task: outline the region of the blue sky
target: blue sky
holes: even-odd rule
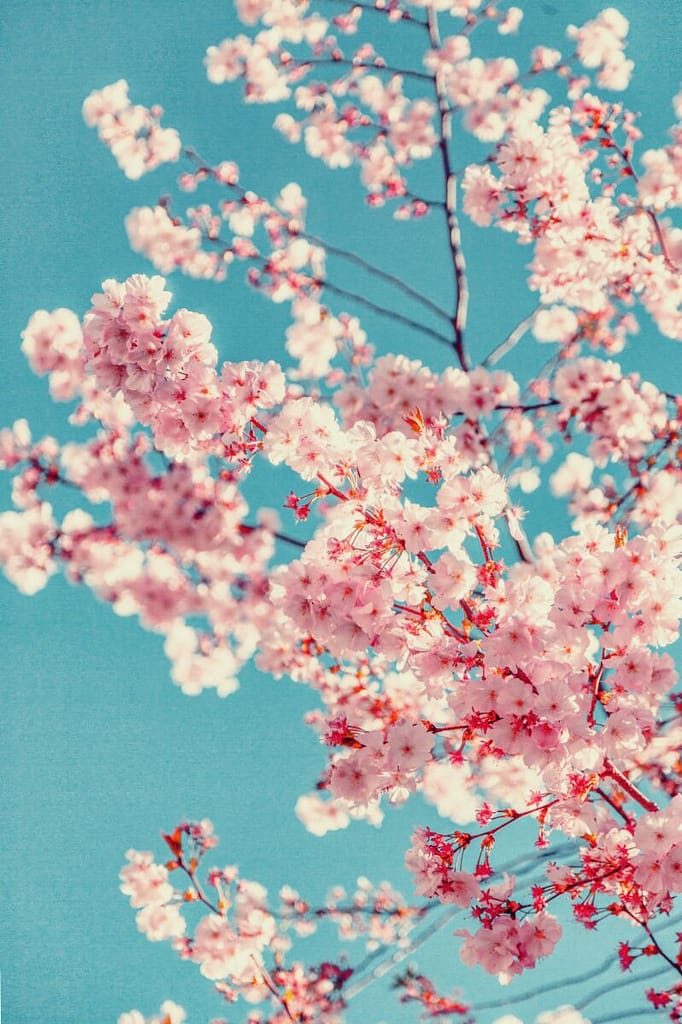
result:
[[[126,848],[161,850],[158,832],[184,817],[212,817],[221,840],[221,858],[274,890],[287,881],[317,899],[337,879],[348,884],[360,873],[410,887],[401,860],[419,810],[389,814],[381,832],[361,825],[316,841],[292,816],[296,796],[312,787],[323,762],[316,738],[300,721],[313,701],[302,688],[247,671],[240,691],[222,703],[211,695],[188,700],[170,683],[161,640],[56,577],[42,593],[28,600],[0,578],[0,642],[5,708],[0,725],[4,769],[0,942],[4,1010],[9,1024],[108,1022],[133,1005],[150,1014],[167,997],[186,1005],[194,1024],[221,1013],[220,1003],[193,966],[180,963],[165,944],[152,945],[135,931],[134,916],[116,885]],[[348,248],[380,255],[382,263],[449,303],[447,271],[439,267],[439,225],[396,225],[387,214],[364,212],[355,172],[331,173],[270,132],[274,109],[241,105],[238,88],[210,86],[201,66],[205,49],[238,29],[229,3],[180,0],[6,0],[0,15],[5,55],[2,68],[5,232],[0,267],[4,312],[4,371],[0,384],[1,425],[25,415],[37,434],[69,439],[68,408],[50,403],[45,382],[32,376],[19,349],[19,334],[34,309],[67,306],[82,314],[101,280],[150,269],[127,245],[122,219],[132,206],[150,203],[173,186],[174,170],[166,168],[138,182],[127,182],[79,115],[83,98],[93,89],[126,77],[134,101],[163,104],[166,123],[211,160],[236,159],[251,186],[269,196],[296,179],[310,198],[310,230]],[[682,10],[677,0],[628,0],[618,6],[631,21],[630,53],[638,67],[628,103],[643,112],[642,125],[650,145],[661,145],[672,116],[669,100],[678,87],[677,43],[682,27]],[[281,352],[287,312],[247,292],[236,276],[225,285],[172,278],[175,302],[209,315],[222,358],[276,358]],[[508,237],[465,228],[474,291],[471,324],[474,353],[487,352],[534,303],[522,285],[525,254]],[[528,2],[526,34],[498,45],[518,59],[537,41],[561,46],[564,21],[583,22],[603,6],[590,0],[550,4]],[[644,330],[627,360],[659,383],[681,362],[673,345]],[[407,351],[437,367],[445,365],[443,354],[370,318],[364,322],[382,349]],[[369,991],[350,1016],[351,1023],[412,1020],[388,994]],[[560,977],[603,954],[605,940],[588,948],[579,939],[564,946],[544,977]],[[465,980],[452,943],[434,942],[438,976],[450,987]],[[536,509],[537,522],[563,524],[560,512],[550,503]],[[495,997],[495,982],[472,976],[471,991]],[[345,285],[364,287],[349,273]]]

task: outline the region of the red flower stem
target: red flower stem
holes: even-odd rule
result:
[[[633,818],[629,815],[611,798],[607,792],[600,787],[596,787],[595,791],[624,821],[629,826],[633,824]]]
[[[677,962],[667,955],[658,942],[655,937],[648,922],[642,920],[626,908],[624,908],[626,914],[644,930],[656,951],[677,973],[682,975],[682,966]]]
[[[184,862],[182,858],[178,858],[178,865],[185,873],[189,878],[196,893],[198,899],[214,913],[220,916],[224,916],[220,909],[211,902],[205,894],[201,885],[197,880],[195,872],[191,870]]]
[[[250,958],[255,965],[265,985],[277,1001],[283,1008],[292,1024],[296,1024],[296,1020],[292,1015],[287,1001],[278,990],[264,966],[260,964],[255,955],[252,954]]]
[[[328,490],[329,493],[332,494],[340,500],[345,502],[348,498],[344,493],[340,491],[321,474],[318,474],[318,478],[321,482]]]
[[[652,812],[656,812],[660,809],[655,802],[647,797],[618,769],[606,758],[604,762],[604,768],[600,776],[610,778],[617,783],[620,788],[625,792],[643,808],[647,811]]]

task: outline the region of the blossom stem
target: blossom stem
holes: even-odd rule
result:
[[[395,17],[395,8],[392,6],[379,6],[359,0],[353,0],[352,7],[359,8],[365,11],[386,16],[390,18]],[[408,10],[401,10],[401,23],[412,25],[420,28],[427,29],[429,25],[424,21],[415,17]],[[335,2],[342,4],[346,9],[349,5],[348,0],[335,0]]]
[[[643,808],[649,812],[657,812],[659,809],[658,805],[643,794],[640,791],[620,770],[616,768],[608,758],[605,758],[602,775],[610,778],[617,783],[620,787],[625,792]]]
[[[349,497],[339,490],[321,474],[318,474],[318,478],[323,485],[328,489],[328,493],[332,494],[340,500],[345,502]]]
[[[276,530],[273,535],[276,539],[302,549],[306,548],[306,542],[299,540]]]
[[[218,907],[213,904],[206,895],[201,885],[197,880],[195,871],[192,871],[185,863],[181,856],[177,862],[179,867],[183,870],[190,880],[198,899],[214,913],[220,916],[224,916]]]
[[[252,953],[250,958],[253,962],[258,970],[265,985],[277,1001],[283,1008],[292,1024],[297,1024],[293,1016],[286,1000],[278,990],[268,973],[263,964],[259,962],[255,955]]]
[[[627,826],[631,826],[633,822],[633,818],[629,815],[611,798],[607,792],[600,787],[596,787],[595,791],[623,820]]]
[[[676,273],[678,268],[669,253],[661,225],[655,212],[649,207],[640,206],[639,208],[647,215],[653,227],[667,267]],[[615,140],[612,133],[606,126],[602,124],[602,130],[609,144],[609,148],[613,149],[621,159],[628,174],[637,185],[639,177],[633,165],[629,155]]]
[[[624,911],[631,919],[643,929],[656,951],[678,974],[682,975],[682,965],[673,959],[664,951],[655,937],[648,922],[639,918],[625,906]]]
[[[424,81],[431,81],[431,75],[411,69],[398,68],[381,62],[361,62],[341,57],[331,57],[306,60],[294,65],[299,68],[305,68],[321,66],[334,66],[347,67],[351,69],[370,70],[377,72],[385,72],[403,77]]]

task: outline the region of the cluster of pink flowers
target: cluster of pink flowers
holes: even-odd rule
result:
[[[131,248],[145,256],[161,273],[169,273],[179,268],[190,277],[220,279],[225,263],[218,252],[209,253],[202,249],[202,232],[196,224],[188,227],[170,216],[166,208],[159,206],[135,208],[126,217],[125,224]]]
[[[335,403],[341,410],[347,428],[360,421],[373,423],[380,437],[395,431],[413,438],[418,431],[409,414],[419,409],[420,420],[436,433],[439,426],[444,426],[451,417],[462,416],[469,420],[476,420],[491,413],[498,407],[517,404],[519,397],[519,387],[511,374],[505,371],[490,371],[483,367],[477,367],[468,373],[451,366],[438,375],[418,360],[411,360],[401,355],[385,355],[375,360],[363,386],[356,380],[349,380],[336,394]],[[457,448],[466,450],[467,427],[452,432],[457,439]]]
[[[136,916],[137,927],[152,941],[162,941],[184,935],[186,923],[174,898],[174,890],[169,880],[168,872],[165,866],[154,863],[152,853],[129,850],[126,855],[129,864],[121,870],[121,891],[130,897],[131,907],[140,909]]]
[[[146,627],[167,633],[166,649],[173,663],[173,679],[190,695],[210,686],[223,696],[237,688],[237,672],[255,650],[259,634],[253,623],[267,616],[263,570],[274,551],[274,520],[247,525],[248,506],[230,473],[214,477],[197,450],[191,462],[170,462],[165,470],[151,469],[152,443],[146,435],[127,430],[134,417],[127,399],[144,401],[144,392],[117,387],[128,371],[132,379],[140,370],[139,360],[107,365],[102,350],[92,353],[102,378],[88,371],[87,357],[73,314],[36,314],[24,335],[27,353],[39,372],[59,373],[65,322],[69,327],[74,390],[84,399],[81,409],[109,426],[89,442],[60,445],[50,437],[33,443],[26,423],[2,432],[2,464],[16,472],[12,499],[19,510],[1,514],[0,559],[9,578],[27,594],[42,588],[61,562],[68,579],[86,584],[121,615],[137,614]],[[150,306],[133,310],[129,300],[126,320],[105,327],[103,315],[98,322],[103,337],[125,334],[134,323],[137,334],[129,334],[131,349],[146,340],[149,348],[180,336],[187,347],[177,359],[165,348],[169,361],[163,369],[146,354],[148,374],[156,371],[166,385],[171,364],[182,380],[181,359],[200,364],[188,327],[208,323],[202,318],[179,314],[171,325],[145,321]],[[254,364],[225,364],[220,389],[223,429],[240,432],[248,409],[254,414],[273,377],[272,369]],[[88,510],[75,508],[57,523],[51,506],[38,492],[61,484],[77,489],[93,504],[109,503],[114,520],[108,525],[97,525]],[[184,623],[186,615],[207,614],[210,631],[203,632]],[[158,282],[137,278],[131,288],[158,287]],[[243,445],[237,443],[237,455],[248,469]],[[218,380],[209,362],[201,364]]]
[[[634,833],[634,841],[641,852],[635,863],[634,880],[655,895],[661,896],[665,893],[677,893],[682,891],[682,820],[679,813],[682,806],[682,798],[678,794],[662,812],[644,814],[637,823]]]
[[[612,361],[638,329],[640,306],[666,338],[680,339],[682,233],[663,216],[680,203],[680,128],[667,147],[645,151],[638,174],[633,150],[641,134],[631,111],[588,90],[626,88],[633,65],[625,56],[628,21],[612,7],[568,33],[574,55],[536,46],[526,73],[511,58],[474,55],[474,31],[490,21],[502,36],[518,30],[523,11],[474,0],[363,4],[328,18],[293,0],[237,0],[238,14],[256,30],[209,48],[205,64],[210,82],[243,81],[247,102],[292,102],[275,127],[332,169],[357,165],[372,206],[398,199],[398,217],[440,216],[447,227],[455,291],[454,314],[374,263],[325,243],[308,230],[303,191],[291,182],[271,201],[245,187],[232,160],[210,166],[189,150],[179,189],[189,193],[208,183],[223,197],[174,216],[169,199],[133,209],[125,222],[132,247],[161,271],[220,281],[235,260],[247,266],[247,281],[274,302],[292,304],[285,345],[291,365],[251,360],[221,364],[208,318],[185,308],[172,312],[163,276],[105,280],[82,322],[68,309],[35,312],[22,335],[25,356],[58,400],[79,402],[71,422],[98,425],[85,442],[33,441],[24,420],[0,433],[0,466],[13,472],[13,510],[0,514],[0,566],[19,590],[32,595],[58,571],[163,636],[173,680],[187,695],[233,693],[245,662],[315,689],[319,700],[306,719],[323,741],[327,759],[314,792],[299,797],[295,812],[310,832],[320,836],[358,819],[379,826],[386,802],[400,805],[419,792],[456,830],[417,829],[405,859],[422,902],[412,905],[389,885],[361,879],[351,896],[337,886],[317,908],[286,885],[273,909],[263,888],[229,867],[198,870],[216,842],[210,822],[184,822],[166,836],[170,861],[130,849],[120,877],[141,931],[152,941],[168,940],[225,998],[270,1003],[269,1023],[337,1024],[362,970],[340,957],[313,965],[288,958],[293,942],[327,923],[341,940],[362,939],[368,952],[409,946],[414,925],[441,903],[472,915],[476,930],[460,930],[462,960],[507,981],[552,953],[563,928],[548,906],[561,899],[587,929],[608,915],[640,925],[651,943],[620,948],[624,968],[640,955],[666,955],[652,938],[652,925],[682,890],[682,840],[677,673],[665,648],[677,642],[682,611],[682,486],[678,451],[682,401]],[[454,184],[461,177],[464,212],[481,228],[494,224],[532,247],[529,284],[541,304],[477,366],[467,352],[467,282]],[[161,109],[132,106],[122,80],[88,96],[82,111],[131,179],[181,156],[177,132],[160,127]],[[529,542],[511,492],[532,493],[542,482],[539,466],[576,435],[584,437],[550,468],[551,493],[569,499],[575,533],[558,542],[545,532]],[[425,361],[375,348],[358,317],[334,308],[337,295],[447,346],[453,362],[437,373]],[[551,861],[541,879],[499,874],[497,838],[523,818],[544,851],[554,831],[570,840],[574,862]],[[346,54],[336,35],[352,37],[368,13],[422,33],[418,67],[396,67],[365,42]],[[438,329],[334,284],[332,269],[344,257],[433,319]],[[265,508],[250,520],[243,481],[257,467],[277,482],[292,534]],[[401,994],[434,1017],[470,1012],[464,1001],[439,995],[427,977],[407,972]],[[547,364],[525,383],[496,365],[527,333],[552,350]],[[454,120],[493,151],[456,173],[449,147]],[[411,190],[412,165],[432,158],[440,164],[444,198],[430,203]],[[118,1024],[183,1024],[184,1010],[167,1002],[148,1022],[134,1009]],[[551,72],[567,87],[563,106],[526,81]],[[538,1018],[538,1024],[584,1024],[579,1011],[564,1006]],[[70,494],[71,509],[59,518],[45,492]],[[447,12],[464,23],[441,37],[437,12]],[[649,997],[654,1006],[676,1007],[673,986]]]
[[[327,377],[333,372],[332,364],[339,353],[343,353],[353,367],[367,362],[371,350],[367,344],[367,337],[360,324],[358,318],[343,314],[338,317],[329,314],[326,308],[306,295],[292,301],[292,323],[286,333],[286,349],[290,356],[298,362],[298,368],[289,370],[288,375],[291,379],[314,380]]]
[[[652,208],[636,204],[634,197],[622,190],[621,183],[634,176],[630,158],[633,140],[640,136],[631,114],[618,105],[609,104],[588,93],[569,108],[555,108],[547,130],[534,123],[515,133],[500,146],[495,162],[499,178],[487,164],[469,166],[464,173],[465,211],[478,224],[485,227],[494,221],[504,230],[516,232],[524,243],[535,242],[529,286],[540,292],[543,304],[561,303],[596,315],[605,310],[612,298],[629,303],[637,294],[665,336],[681,339],[679,274],[671,250],[677,236],[668,225],[660,225]],[[573,323],[561,329],[553,328],[558,342],[572,336]],[[602,152],[610,154],[605,173],[595,165]],[[621,169],[625,176],[604,187],[606,177]],[[590,168],[592,177],[602,188],[596,198],[591,197]],[[622,126],[626,141],[616,142],[616,126]],[[676,205],[672,192],[667,198],[670,206]]]
[[[216,845],[211,822],[206,819],[200,823],[184,822],[165,838],[174,857],[165,865],[155,863],[152,854],[130,850],[126,855],[129,862],[121,871],[121,891],[130,897],[132,907],[142,907],[136,916],[138,928],[152,941],[176,939],[175,945],[182,956],[199,964],[201,973],[211,980],[229,979],[231,984],[248,987],[254,982],[254,960],[274,936],[275,920],[262,906],[266,893],[260,885],[239,879],[236,868],[213,869],[209,874],[209,883],[217,894],[217,906],[211,905],[196,881],[196,868],[206,853]],[[212,911],[200,918],[191,937],[185,937],[188,922],[182,911],[192,901],[204,902]],[[180,870],[189,878],[193,888],[184,892],[177,891],[170,881],[169,873]],[[228,896],[234,886],[233,897]]]
[[[453,847],[441,837],[427,829],[419,830],[413,837],[413,844],[406,857],[406,865],[413,874],[417,892],[428,897],[436,897],[443,903],[453,903],[462,908],[466,908],[481,896],[481,887],[475,873],[455,869],[453,865]]]
[[[682,205],[682,188],[680,184],[682,176],[682,103],[682,92],[675,97],[673,102],[678,122],[671,130],[672,141],[667,147],[647,150],[641,156],[640,161],[645,169],[638,179],[637,186],[639,197],[644,206],[659,212]],[[669,232],[671,245],[679,261],[681,242],[679,228]]]
[[[575,42],[577,56],[586,69],[598,69],[597,83],[600,87],[612,90],[623,90],[627,88],[634,65],[624,54],[625,42],[629,29],[629,22],[616,8],[607,8],[599,13],[597,18],[589,21],[579,28],[572,25],[567,28],[567,37]]]
[[[57,565],[54,558],[53,541],[56,526],[49,503],[43,502],[21,512],[9,511],[0,514],[0,562],[8,579],[25,594],[34,594],[44,587],[49,577],[57,571]]]
[[[157,269],[166,274],[177,268],[189,276],[220,281],[225,279],[228,267],[235,259],[248,264],[247,281],[275,302],[293,301],[301,297],[318,294],[324,282],[324,249],[308,240],[303,229],[306,202],[298,185],[291,183],[284,187],[273,203],[239,186],[239,169],[233,163],[223,163],[214,168],[202,165],[198,170],[181,177],[181,188],[190,192],[208,177],[237,197],[223,200],[217,210],[205,203],[186,210],[187,222],[170,214],[167,200],[154,207],[133,208],[125,221],[131,247],[151,260]],[[266,242],[258,244],[255,235],[262,230]],[[227,227],[230,237],[223,236]]]
[[[322,922],[329,922],[335,925],[339,940],[352,941],[362,938],[368,951],[372,952],[384,946],[396,945],[405,946],[410,933],[426,912],[424,905],[410,906],[403,895],[385,881],[375,886],[366,877],[359,877],[354,893],[350,894],[341,886],[335,886],[326,895],[323,906],[313,908],[289,885],[280,890],[281,905],[278,914],[283,932],[293,931],[296,935],[306,937],[316,932]]]
[[[296,106],[303,114],[298,120],[289,114],[280,114],[275,125],[292,143],[303,139],[308,153],[333,168],[346,168],[356,161],[360,164],[363,183],[373,195],[403,196],[406,191],[401,169],[413,160],[430,157],[437,142],[433,122],[436,108],[430,100],[419,98],[412,100],[404,95],[402,75],[394,74],[384,81],[385,63],[369,46],[363,46],[346,60],[334,37],[326,34],[328,23],[318,16],[305,17],[306,5],[290,6],[291,17],[282,21],[269,9],[259,14],[267,25],[277,21],[277,31],[267,27],[252,40],[243,35],[209,48],[206,59],[208,79],[216,84],[243,78],[245,82],[244,96],[248,102],[271,103],[287,99],[293,93]],[[317,66],[337,65],[343,77],[330,89],[325,81],[316,80],[293,88]],[[314,47],[315,58],[296,60],[282,42],[294,44],[306,43]],[[379,128],[370,140],[355,140],[355,130],[371,128],[378,124]],[[341,104],[336,99],[347,95],[352,102]]]
[[[539,960],[551,954],[562,934],[562,927],[553,915],[543,911],[519,921],[508,915],[495,917],[488,927],[482,927],[472,934],[463,930],[464,940],[460,952],[461,959],[468,966],[480,966],[504,982],[525,969],[533,968]]]
[[[470,56],[471,48],[468,36],[461,34],[446,38],[439,49],[428,52],[424,62],[427,69],[439,75],[446,95],[455,110],[462,112],[462,126],[481,142],[498,142],[512,126],[516,129],[536,122],[542,115],[551,97],[541,88],[525,89],[519,81],[521,72],[515,61],[509,58],[495,58],[488,60]],[[556,51],[534,56],[534,71],[544,70],[560,63],[561,55]]]
[[[140,1011],[134,1010],[121,1014],[118,1019],[117,1024],[184,1024],[187,1018],[185,1010],[181,1006],[170,1000],[165,1000],[161,1005],[159,1013],[149,1017],[144,1017]]]
[[[84,376],[84,364],[81,326],[77,316],[70,310],[62,308],[49,313],[43,309],[32,315],[22,335],[22,349],[34,372],[40,376],[49,375],[50,393],[55,400],[68,401],[80,392]]]
[[[157,106],[150,109],[130,102],[128,94],[128,83],[123,79],[100,90],[92,92],[83,103],[83,117],[88,127],[95,127],[101,140],[110,148],[120,167],[128,178],[137,179],[164,163],[178,161],[181,149],[181,141],[176,129],[161,128],[160,120],[164,110]]]
[[[130,850],[121,873],[121,889],[138,911],[137,925],[151,941],[170,940],[180,957],[197,964],[202,975],[215,983],[216,991],[231,1003],[240,994],[247,1002],[257,1003],[269,998],[279,1010],[283,1007],[306,1021],[331,1021],[330,1013],[344,1007],[342,989],[355,972],[332,960],[308,969],[297,961],[286,967],[285,959],[291,947],[290,933],[303,937],[311,935],[324,923],[334,926],[339,939],[347,942],[363,938],[368,951],[407,944],[409,934],[429,909],[423,904],[412,906],[385,881],[374,887],[366,878],[358,879],[357,888],[350,898],[342,887],[334,887],[321,907],[313,906],[289,886],[282,887],[278,909],[269,911],[267,891],[260,884],[242,879],[236,866],[205,869],[203,859],[217,844],[210,820],[183,822],[164,837],[172,858],[164,865],[154,862],[152,854]],[[182,1009],[169,1002],[162,1007],[171,1024],[182,1024]],[[125,1024],[149,1024],[132,1010]],[[199,909],[203,914],[192,927],[189,923]],[[173,877],[186,885],[182,889],[172,884]]]
[[[414,789],[413,773],[424,766],[430,756],[434,743],[433,736],[419,723],[398,723],[389,729],[386,738],[378,732],[363,733],[357,740],[359,749],[348,753],[333,762],[329,785],[333,795],[355,803],[360,802],[366,803],[383,790],[389,789],[393,803],[406,798],[410,791]]]
[[[93,296],[93,307],[83,322],[83,339],[88,366],[102,390],[121,394],[140,422],[151,427],[157,448],[169,455],[178,456],[221,434],[239,433],[249,420],[247,409],[267,409],[279,403],[284,396],[284,378],[276,364],[225,364],[221,376],[216,373],[217,351],[210,341],[211,325],[203,315],[180,309],[168,322],[162,318],[171,296],[164,288],[164,278],[135,275],[122,285],[112,280],[103,283],[103,293]]]

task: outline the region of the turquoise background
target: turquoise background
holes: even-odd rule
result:
[[[315,736],[300,720],[315,701],[303,688],[265,678],[252,669],[244,673],[242,689],[223,703],[210,694],[191,701],[170,683],[161,641],[58,577],[30,601],[0,579],[0,643],[4,704],[0,727],[3,770],[0,947],[4,1018],[9,1024],[110,1022],[131,1006],[151,1015],[165,997],[185,1005],[192,1024],[223,1014],[223,1007],[195,966],[179,962],[166,944],[151,944],[137,931],[127,899],[118,892],[117,876],[128,846],[163,853],[159,833],[184,817],[211,817],[221,840],[219,862],[240,864],[243,874],[275,889],[288,882],[314,901],[336,880],[351,885],[358,874],[390,879],[410,892],[401,859],[415,821],[438,823],[432,808],[389,813],[380,832],[359,823],[319,840],[308,835],[292,813],[297,794],[312,789],[324,759]],[[211,160],[237,159],[245,183],[268,196],[297,179],[310,199],[308,227],[322,237],[364,253],[447,305],[452,299],[441,224],[396,224],[387,212],[365,211],[356,171],[333,173],[269,130],[276,108],[241,105],[239,86],[211,86],[201,64],[206,47],[240,31],[230,5],[214,0],[116,0],[112,2],[6,0],[0,14],[4,55],[0,74],[4,111],[2,128],[4,232],[0,269],[4,313],[0,407],[2,425],[26,416],[35,432],[66,440],[75,433],[66,422],[69,409],[50,402],[46,382],[32,376],[19,349],[19,334],[34,309],[67,306],[82,314],[103,279],[151,271],[128,247],[122,221],[127,211],[172,190],[176,171],[168,166],[138,182],[128,182],[80,116],[81,102],[91,90],[126,77],[134,101],[165,106],[164,122]],[[627,103],[642,112],[647,145],[661,145],[673,117],[669,100],[678,88],[677,54],[682,23],[679,0],[627,0],[618,7],[631,21],[629,54],[638,65]],[[474,355],[486,354],[535,303],[522,284],[529,252],[504,235],[463,225],[473,291],[469,334]],[[237,268],[225,286],[173,277],[174,302],[208,314],[223,359],[281,357],[287,313],[245,290]],[[603,4],[578,0],[569,4],[529,2],[520,38],[495,39],[496,50],[519,60],[538,42],[565,48],[563,25],[593,17]],[[514,992],[556,979],[557,992],[532,1004],[535,1010],[578,998],[560,987],[560,978],[598,962],[608,949],[608,931],[595,938],[580,932],[567,937],[554,960],[513,988]],[[466,982],[465,996],[478,1000],[506,996],[487,975],[463,972],[447,930],[420,957],[447,989]],[[680,370],[679,350],[646,327],[623,361],[661,384]],[[362,321],[381,350],[405,351],[437,368],[446,365],[447,352],[364,314]],[[350,1022],[407,1021],[417,1016],[379,986],[368,989],[349,1013]],[[566,530],[566,520],[558,502],[531,498],[531,526]],[[643,1003],[636,985],[596,1004],[600,1015]],[[527,373],[535,357],[527,344],[509,364]],[[341,282],[360,291],[369,286],[346,267]],[[380,18],[365,21],[380,49]],[[245,1010],[224,1007],[230,1022],[244,1018]],[[463,163],[476,148],[468,144],[454,158]],[[410,41],[393,52],[410,61]],[[425,192],[436,182],[420,168]],[[311,942],[300,953],[316,960]],[[481,1013],[484,1024],[502,1010]],[[391,301],[380,287],[372,296]]]

